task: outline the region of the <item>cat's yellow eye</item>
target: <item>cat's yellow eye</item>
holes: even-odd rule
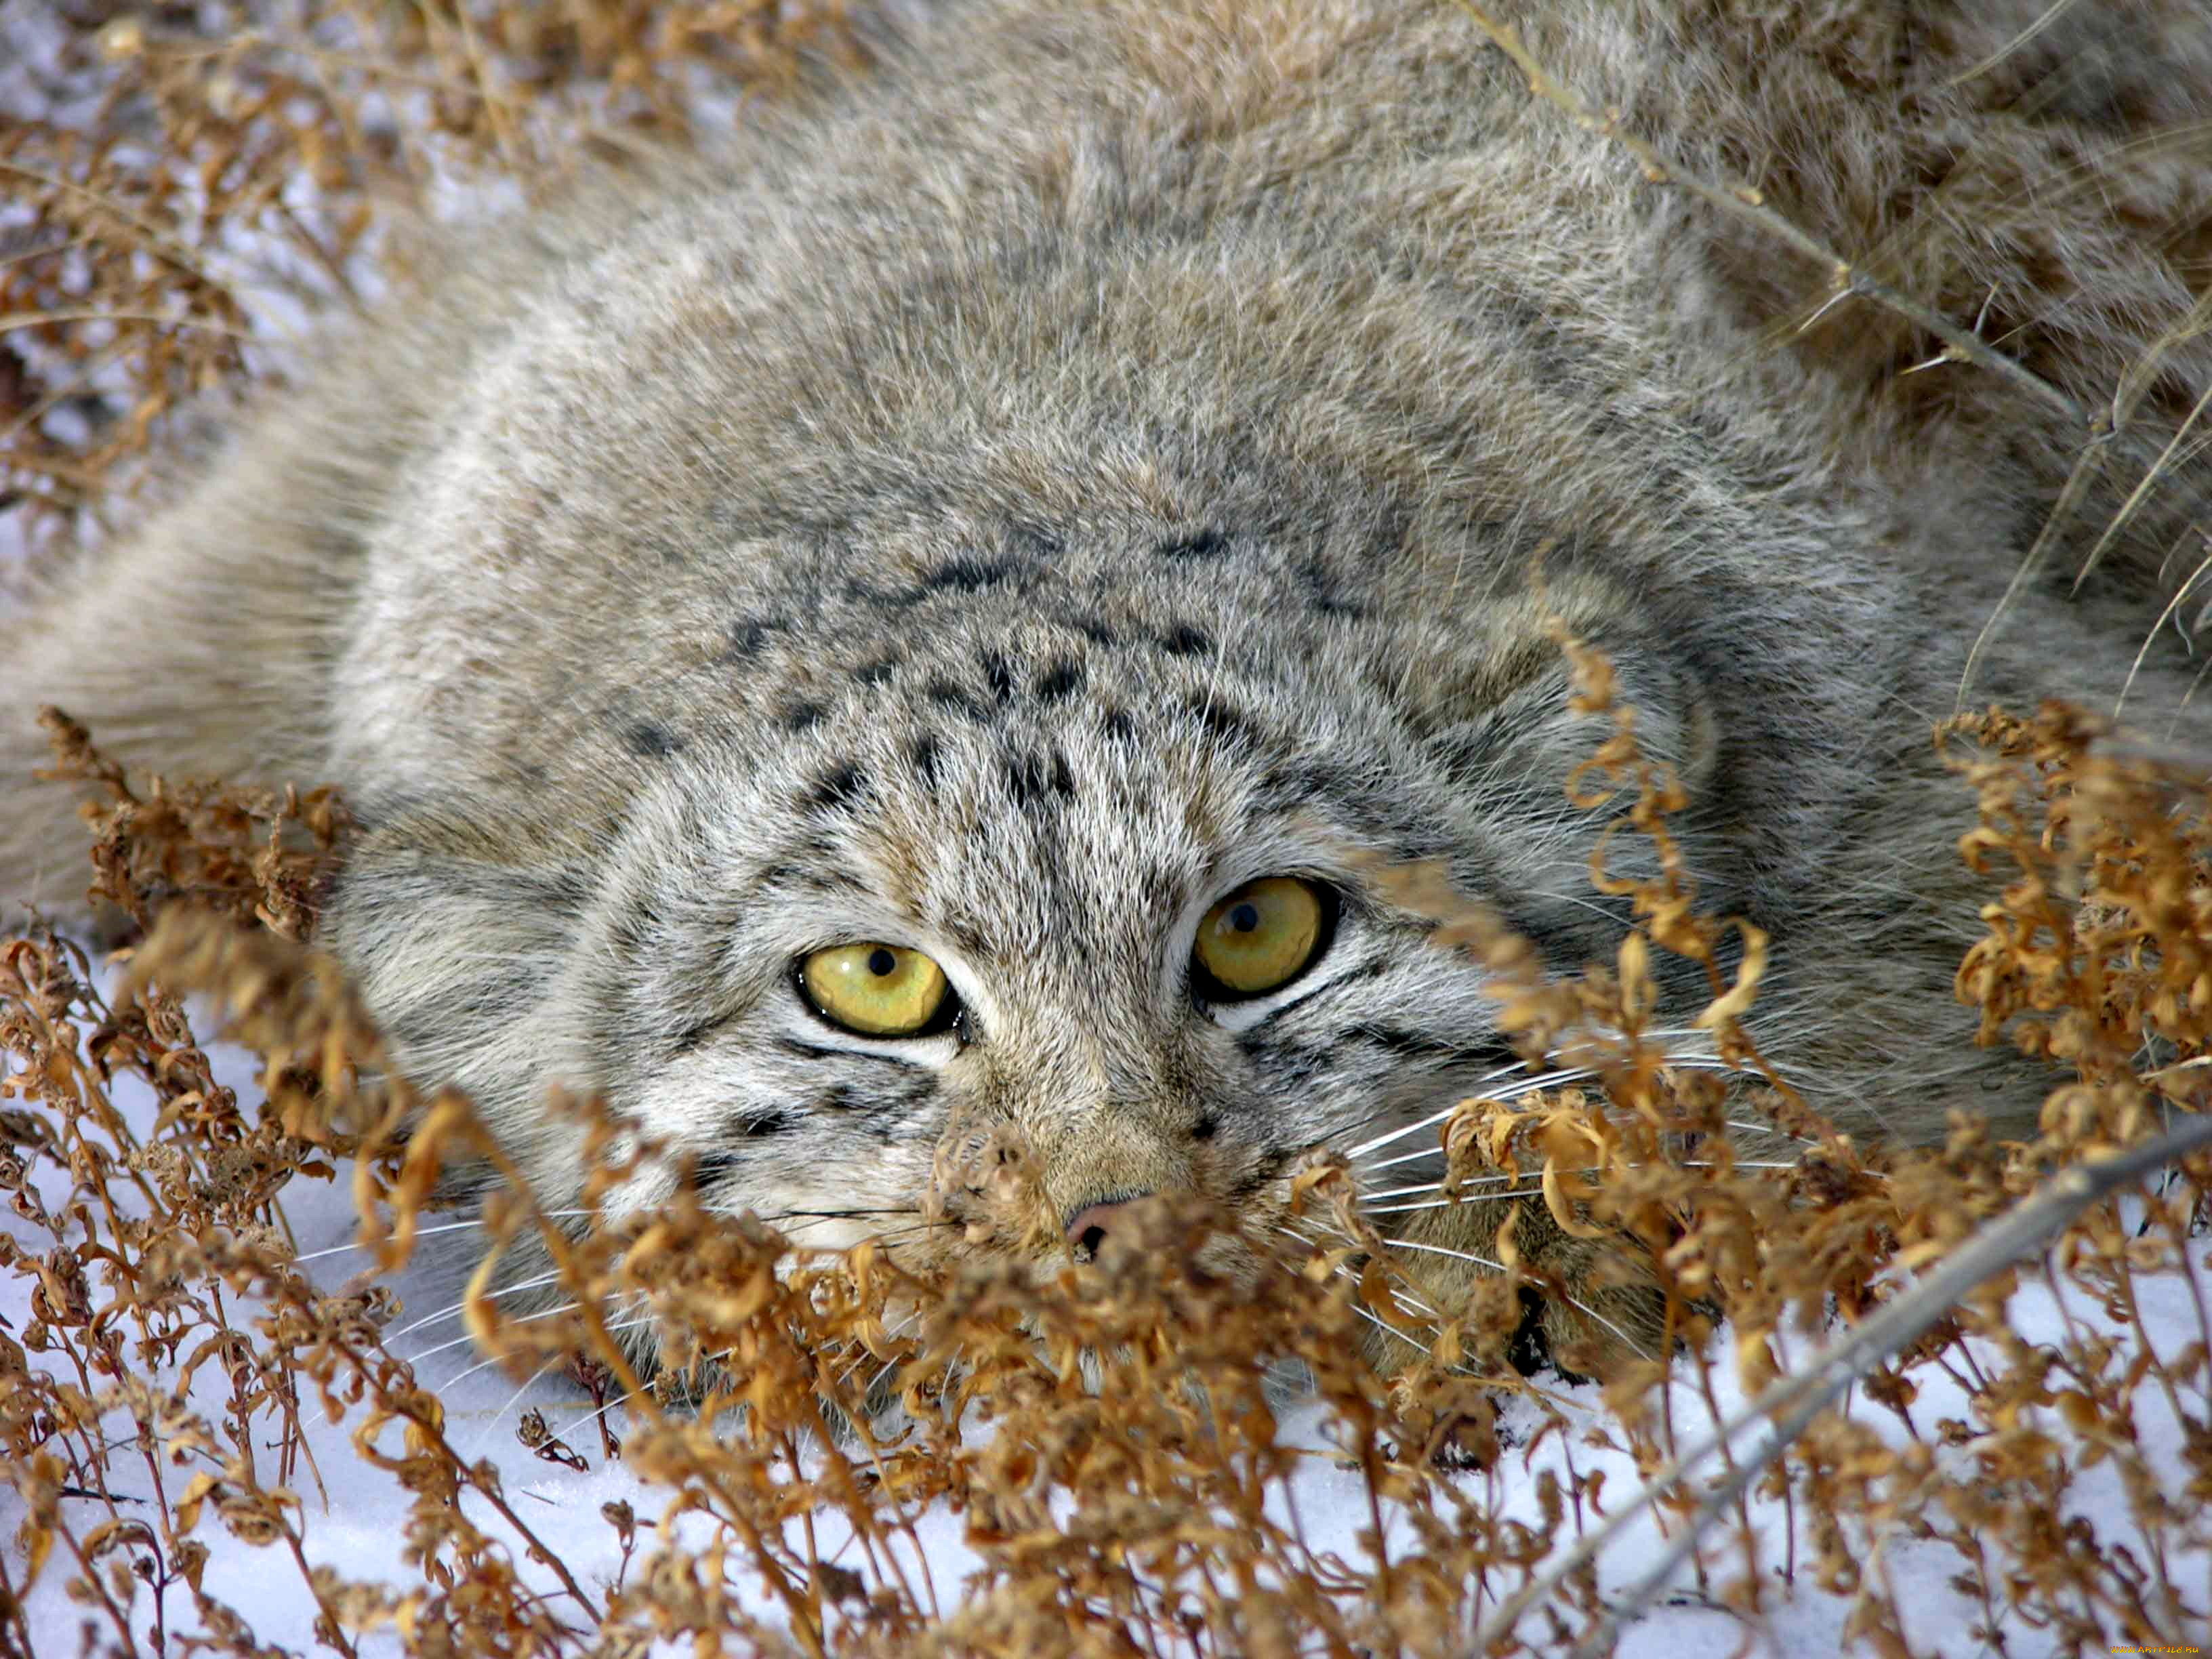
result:
[[[822,1016],[833,1024],[863,1036],[909,1036],[926,1030],[944,1009],[950,995],[946,977],[934,960],[915,950],[866,941],[812,951],[800,963],[800,977],[807,996]]]
[[[1194,960],[1207,982],[1233,998],[1265,994],[1287,983],[1310,964],[1322,946],[1328,911],[1323,891],[1310,883],[1293,878],[1267,878],[1247,884],[1215,903],[1200,923],[1194,947]]]

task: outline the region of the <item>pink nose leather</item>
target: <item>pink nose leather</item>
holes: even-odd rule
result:
[[[1066,1236],[1072,1248],[1094,1257],[1111,1231],[1115,1216],[1145,1194],[1133,1194],[1127,1198],[1091,1204],[1078,1212],[1066,1224]]]

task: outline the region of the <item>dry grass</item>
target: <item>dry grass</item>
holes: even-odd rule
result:
[[[2212,1330],[2198,1274],[2209,1156],[2061,1206],[2024,1258],[1974,1241],[2057,1173],[2153,1141],[2212,1089],[2212,795],[2065,710],[1972,718],[1953,734],[1982,824],[1961,849],[1989,878],[1985,935],[1961,963],[1959,993],[1984,1010],[1984,1034],[2048,1056],[2055,1087],[2034,1143],[2002,1147],[1963,1120],[1942,1150],[1869,1157],[1762,1068],[1735,1022],[1756,994],[1760,940],[1731,975],[1666,832],[1673,783],[1644,762],[1601,661],[1569,641],[1587,708],[1614,714],[1618,733],[1575,787],[1620,798],[1623,834],[1656,843],[1657,877],[1625,884],[1640,923],[1612,965],[1565,985],[1431,871],[1376,872],[1507,987],[1503,1018],[1528,1051],[1595,1073],[1577,1091],[1462,1107],[1436,1128],[1464,1191],[1510,1187],[1570,1232],[1633,1242],[1680,1341],[1612,1385],[1610,1426],[1583,1431],[1508,1362],[1524,1291],[1547,1288],[1504,1233],[1501,1275],[1447,1310],[1379,1242],[1340,1166],[1317,1156],[1299,1183],[1311,1252],[1273,1252],[1251,1283],[1208,1275],[1197,1247],[1230,1219],[1164,1208],[1139,1247],[1042,1281],[1006,1267],[924,1266],[876,1247],[828,1256],[680,1199],[642,1222],[544,1215],[516,1181],[485,1217],[493,1255],[526,1231],[551,1249],[570,1313],[523,1321],[477,1285],[469,1328],[519,1378],[557,1365],[626,1414],[621,1453],[665,1509],[607,1508],[623,1568],[610,1586],[540,1553],[557,1594],[475,1516],[489,1507],[529,1549],[537,1540],[494,1465],[457,1450],[440,1401],[398,1353],[389,1291],[318,1290],[298,1261],[282,1206],[291,1183],[351,1176],[367,1250],[392,1267],[413,1248],[445,1159],[496,1156],[458,1097],[421,1099],[379,1072],[376,1034],[312,938],[318,875],[347,832],[340,803],[198,786],[131,790],[78,730],[55,724],[61,768],[106,786],[91,857],[93,889],[149,929],[110,1004],[82,950],[46,933],[0,944],[0,1182],[20,1223],[0,1268],[28,1285],[33,1322],[0,1340],[0,1439],[26,1517],[0,1559],[0,1644],[33,1651],[22,1596],[57,1574],[89,1620],[91,1651],[134,1652],[134,1618],[180,1651],[261,1652],[252,1615],[202,1591],[211,1528],[265,1547],[313,1588],[323,1644],[349,1656],[378,1631],[422,1653],[631,1653],[682,1637],[745,1653],[1455,1654],[1601,1644],[1617,1615],[1589,1567],[1613,1518],[1649,1501],[1696,1559],[1706,1595],[1750,1619],[1798,1583],[1855,1595],[1852,1632],[1872,1653],[1910,1651],[1883,1546],[1901,1534],[1946,1544],[1991,1631],[2027,1629],[2051,1652],[2186,1638],[2209,1611],[2180,1564],[2212,1547]],[[240,249],[342,304],[386,203],[417,198],[434,173],[541,168],[562,135],[675,132],[704,77],[777,77],[832,12],[739,3],[677,17],[641,3],[382,7],[307,1],[228,34],[89,20],[76,36],[98,111],[87,125],[0,129],[0,167],[29,188],[0,248],[0,413],[9,489],[36,540],[81,539],[188,393],[246,374]],[[409,1494],[411,1577],[360,1583],[307,1559],[320,1472],[308,1425],[351,1409],[354,1449]],[[1283,1497],[1302,1453],[1282,1442],[1271,1369],[1305,1372],[1372,1507],[1376,1531],[1349,1556],[1316,1549]],[[1507,1517],[1534,1445],[1499,1443],[1498,1401],[1533,1399],[1542,1443],[1598,1433],[1655,1478],[1644,1501],[1583,1475],[1539,1476],[1537,1524]],[[1670,1069],[1650,1039],[1655,952],[1707,964],[1710,1030],[1752,1082]],[[1710,1333],[1723,1319],[1739,1383],[1792,1430],[1771,1461],[1677,1431],[1670,1405],[1686,1389],[1726,1415]],[[218,1086],[182,1001],[208,993],[265,1069],[258,1107]],[[959,1512],[984,1570],[963,1594],[923,1567],[915,1516],[930,1504]],[[2027,1278],[2099,1314],[2034,1345],[2008,1328],[2008,1295]],[[1899,1346],[1858,1342],[1929,1273],[1964,1261],[1966,1277]],[[2123,1477],[2129,1536],[2099,1537],[2076,1511],[2081,1481],[2102,1464]],[[1753,1114],[1806,1145],[1789,1170],[1740,1165],[1727,1127]],[[2148,1389],[2183,1427],[2185,1468],[2153,1468],[2136,1430]],[[2181,1282],[2196,1328],[2146,1330],[2140,1288]],[[606,1455],[525,1416],[521,1443],[556,1462]],[[1419,1356],[1385,1377],[1363,1355],[1378,1321]],[[135,1133],[115,1100],[134,1079],[160,1103],[151,1129]],[[650,1321],[671,1370],[640,1377],[633,1321]],[[1957,1418],[1914,1409],[1938,1379],[1972,1402]],[[1747,1491],[1784,1506],[1780,1539],[1752,1526]],[[1827,1409],[1837,1378],[1857,1383],[1855,1413]],[[860,1555],[825,1559],[840,1520]]]
[[[1504,1361],[1521,1310],[1507,1278],[1442,1319],[1372,1234],[1337,1165],[1316,1159],[1303,1183],[1306,1213],[1335,1245],[1236,1283],[1195,1265],[1222,1217],[1164,1212],[1137,1247],[1041,1282],[1006,1267],[922,1273],[879,1248],[824,1255],[681,1199],[641,1223],[556,1223],[513,1179],[485,1222],[493,1243],[531,1229],[550,1243],[572,1312],[524,1321],[476,1285],[469,1328],[519,1378],[557,1364],[629,1413],[621,1455],[679,1513],[716,1523],[706,1559],[623,1508],[607,1517],[635,1553],[612,1593],[582,1583],[545,1551],[564,1594],[547,1600],[460,1502],[472,1493],[531,1540],[495,1467],[456,1451],[438,1401],[393,1349],[389,1292],[323,1293],[295,1261],[278,1202],[288,1183],[352,1166],[366,1243],[389,1266],[405,1255],[443,1158],[489,1155],[463,1100],[376,1082],[376,1039],[331,966],[303,941],[313,868],[343,826],[332,804],[204,789],[131,796],[74,730],[56,723],[66,769],[112,781],[95,845],[96,890],[136,915],[181,891],[133,957],[126,995],[106,1005],[75,946],[33,936],[0,954],[10,1150],[0,1177],[43,1243],[6,1246],[6,1270],[32,1279],[34,1322],[0,1349],[11,1383],[0,1429],[23,1501],[28,1575],[62,1572],[104,1629],[94,1646],[125,1652],[133,1603],[184,1592],[221,1650],[252,1652],[250,1615],[200,1595],[205,1525],[281,1550],[313,1584],[331,1647],[387,1626],[438,1652],[625,1651],[645,1637],[714,1636],[741,1652],[1455,1653],[1602,1632],[1614,1614],[1587,1572],[1541,1575],[1546,1559],[1630,1501],[1588,1480],[1540,1492],[1542,1527],[1503,1518],[1516,1458],[1493,1433],[1500,1393],[1544,1394]],[[2142,1144],[2201,1091],[2212,1015],[2205,797],[2146,763],[2100,755],[2076,715],[1972,721],[1983,823],[1966,848],[1993,873],[1989,933],[1960,969],[1993,1034],[2051,1053],[2075,1079],[2054,1091],[2036,1143],[1999,1148],[1963,1121],[1943,1151],[1870,1162],[1779,1094],[1762,1103],[1816,1146],[1789,1172],[1731,1168],[1721,1122],[1762,1103],[1662,1066],[1638,1035],[1651,951],[1712,947],[1666,841],[1667,780],[1645,769],[1625,722],[1600,764],[1663,854],[1616,970],[1508,997],[1508,1018],[1535,1044],[1601,1068],[1603,1085],[1510,1109],[1471,1102],[1439,1128],[1460,1181],[1511,1170],[1565,1222],[1643,1240],[1686,1345],[1613,1385],[1613,1441],[1630,1449],[1677,1520],[1698,1508],[1705,1470],[1665,1413],[1669,1371],[1723,1409],[1703,1334],[1723,1316],[1747,1389],[1821,1372],[1802,1334],[1832,1326],[1840,1344],[2058,1169]],[[1950,1542],[1972,1593],[2069,1649],[2185,1632],[2204,1608],[2174,1564],[2207,1546],[2205,1401],[2212,1334],[2143,1329],[2136,1287],[2151,1275],[2194,1275],[2207,1158],[2199,1151],[2173,1176],[2080,1207],[2045,1252],[1983,1261],[1906,1352],[1857,1352],[1866,1401],[1905,1426],[1901,1447],[1858,1414],[1813,1416],[1771,1468],[1742,1472],[1791,1516],[1782,1541],[1723,1502],[1698,1533],[1709,1594],[1750,1615],[1791,1580],[1857,1592],[1856,1628],[1873,1650],[1905,1652],[1900,1610],[1864,1568],[1896,1529]],[[353,1445],[412,1495],[413,1582],[360,1584],[307,1561],[311,1421],[360,1405]],[[1413,1540],[1351,1561],[1316,1552],[1279,1499],[1302,1453],[1279,1441],[1270,1366],[1301,1365],[1338,1425],[1338,1453]],[[266,1060],[267,1102],[252,1111],[215,1085],[179,997],[215,993],[234,1038]],[[2008,1328],[2006,1295],[2026,1273],[2121,1322],[2121,1341],[2084,1322],[2067,1341],[2030,1346]],[[952,1505],[987,1566],[963,1597],[929,1580],[913,1517],[930,1503]],[[2076,1480],[2099,1460],[2119,1468],[2131,1498],[2128,1540],[2098,1539],[2069,1509]],[[2163,1391],[2190,1436],[2186,1480],[2148,1464],[2132,1431],[2145,1385]],[[1447,898],[1446,948],[1479,949],[1510,980],[1521,952],[1474,907]],[[1387,1379],[1362,1356],[1362,1322],[1382,1319],[1426,1354]],[[1962,1385],[1968,1417],[1924,1422],[1911,1409],[1924,1377]],[[684,1376],[638,1376],[624,1328],[642,1318]],[[132,1135],[112,1100],[132,1077],[161,1103],[152,1133]],[[814,1553],[835,1516],[862,1542],[857,1566]],[[779,1615],[764,1625],[726,1585],[745,1571],[766,1585]],[[184,1385],[205,1370],[228,1382],[219,1416],[186,1404]],[[1747,971],[1708,1010],[1723,1038],[1753,988]],[[41,1162],[70,1172],[67,1204],[41,1204],[30,1177]],[[521,1443],[565,1462],[583,1455],[526,1416]],[[1402,902],[1423,902],[1424,872],[1389,872]],[[1583,656],[1584,696],[1606,703],[1603,663]],[[1549,1407],[1540,1438],[1577,1432]]]
[[[70,0],[46,31],[64,43],[53,71],[19,69],[39,82],[46,113],[0,122],[0,491],[33,547],[50,552],[99,528],[118,479],[127,482],[185,402],[259,369],[250,315],[351,303],[405,261],[383,238],[392,220],[439,207],[441,191],[465,185],[537,188],[580,161],[636,145],[680,140],[694,114],[787,82],[801,48],[854,55],[842,0],[732,0],[676,8],[641,0],[578,0],[558,7],[447,0],[246,0],[131,13],[90,0]]]

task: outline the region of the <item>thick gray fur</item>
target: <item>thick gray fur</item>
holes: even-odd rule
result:
[[[1344,866],[1342,847],[1446,859],[1565,969],[1612,955],[1620,921],[1583,874],[1596,826],[1561,790],[1598,732],[1568,712],[1551,614],[1611,654],[1646,740],[1692,789],[1683,830],[1706,904],[1771,930],[1778,963],[1754,1029],[1846,1127],[1924,1139],[1963,1104],[2023,1126],[2052,1078],[2006,1051],[1973,1051],[1949,984],[1975,910],[1954,845],[1972,806],[1930,746],[1967,657],[2089,439],[2048,401],[1961,362],[1863,300],[1820,310],[1831,275],[1677,188],[1541,100],[1453,5],[1372,0],[1060,4],[959,6],[863,78],[832,78],[691,161],[623,179],[451,248],[419,292],[329,344],[327,368],[240,429],[224,457],[133,541],[56,588],[0,668],[0,774],[24,780],[44,756],[32,709],[58,702],[124,757],[172,772],[342,783],[363,820],[325,927],[413,1073],[465,1084],[550,1193],[574,1189],[574,1136],[539,1109],[548,1082],[599,1093],[698,1158],[713,1191],[835,1243],[912,1213],[950,1114],[1027,1135],[1054,1206],[1171,1187],[1259,1205],[1297,1152],[1446,1103],[1498,1058],[1480,981]],[[1757,185],[1766,204],[2097,410],[2212,279],[2212,16],[2194,3],[2044,4],[1568,3],[1501,9],[1560,81],[1700,175]],[[2073,569],[2212,374],[2206,339],[2169,349],[2078,515],[1996,627],[1967,699],[2111,705],[2160,609],[2205,556],[2200,469],[2178,468],[2078,593]],[[1322,962],[1274,1003],[1208,1011],[1186,982],[1197,916],[1243,880],[1285,872],[1337,884],[1343,918]],[[968,1012],[959,1032],[888,1043],[829,1030],[794,992],[796,957],[855,938],[915,945],[943,963]],[[67,792],[11,782],[0,809],[0,892],[65,902],[82,873]],[[2147,653],[2127,706],[2147,728],[2203,742],[2187,640],[2168,628]]]

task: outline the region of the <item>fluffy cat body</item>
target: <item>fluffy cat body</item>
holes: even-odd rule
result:
[[[1553,617],[1608,654],[1645,744],[1690,790],[1680,829],[1705,904],[1771,932],[1777,958],[1753,1029],[1844,1127],[1926,1139],[1960,1105],[2028,1122],[2048,1075],[2007,1051],[1972,1049],[1949,984],[1974,915],[1954,846],[1972,807],[1929,739],[2090,434],[2061,404],[2100,407],[2212,274],[2212,185],[2197,152],[2138,142],[2212,118],[2212,26],[2194,5],[2010,5],[1563,3],[1516,19],[1534,59],[1693,173],[1755,185],[1765,207],[1988,339],[2062,396],[1932,355],[1928,338],[1740,221],[1648,179],[1618,143],[1565,118],[1455,7],[1377,0],[1092,6],[1026,1],[955,9],[859,82],[830,80],[689,161],[605,184],[447,252],[420,293],[346,337],[137,538],[58,584],[0,669],[0,763],[23,777],[41,760],[33,707],[58,702],[116,752],[172,772],[341,783],[361,820],[324,924],[410,1073],[466,1087],[544,1193],[576,1189],[577,1133],[541,1107],[549,1083],[601,1096],[696,1162],[709,1194],[829,1245],[899,1225],[930,1190],[946,1127],[1024,1140],[1054,1213],[1171,1190],[1264,1210],[1301,1152],[1434,1111],[1501,1063],[1478,968],[1437,950],[1346,858],[1439,859],[1564,970],[1612,956],[1623,925],[1584,875],[1607,811],[1578,811],[1562,785],[1602,732],[1570,712]],[[2112,702],[2167,593],[2194,569],[2186,488],[2159,489],[2077,591],[2073,570],[2212,370],[2205,339],[2169,340],[2074,521],[2005,607],[1974,667],[1972,701]],[[1276,994],[1212,1006],[1192,994],[1193,931],[1224,893],[1286,874],[1334,894],[1334,932],[1312,966]],[[945,1030],[887,1040],[826,1024],[793,975],[810,951],[888,940],[941,964],[961,1012]],[[54,901],[76,885],[66,792],[21,787],[0,821],[0,886]],[[2143,654],[2130,707],[2164,723],[2189,684],[2185,642],[2169,634]],[[1428,1224],[1486,1243],[1496,1214]]]

